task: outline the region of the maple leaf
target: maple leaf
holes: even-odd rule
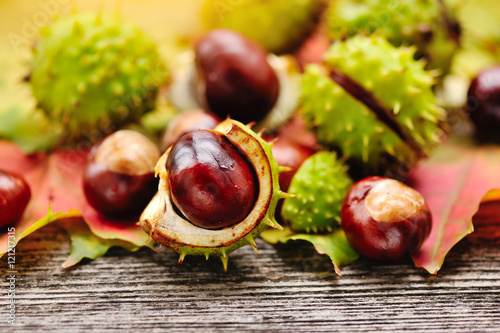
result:
[[[15,172],[23,176],[31,187],[32,198],[27,208],[23,219],[16,227],[17,241],[49,223],[56,222],[70,235],[72,242],[70,258],[64,263],[65,267],[78,262],[84,257],[93,258],[104,255],[111,246],[120,246],[132,251],[143,246],[154,247],[148,235],[135,223],[120,221],[114,221],[104,218],[88,205],[83,192],[82,185],[83,171],[88,153],[88,149],[61,151],[25,155],[15,144],[5,141],[0,141],[0,151],[2,158],[0,162],[0,169]],[[7,248],[7,239],[5,234],[0,240],[0,245],[3,251]]]
[[[439,148],[432,157],[419,165],[409,178],[408,183],[422,194],[426,200],[432,213],[433,219],[433,224],[429,238],[424,242],[418,253],[412,256],[414,262],[417,267],[422,267],[432,274],[436,274],[443,264],[445,256],[454,245],[474,230],[472,219],[476,213],[482,200],[494,200],[500,197],[498,191],[488,192],[491,190],[500,189],[500,173],[498,172],[500,164],[500,146],[474,146],[470,144],[458,144],[454,142],[449,142]]]

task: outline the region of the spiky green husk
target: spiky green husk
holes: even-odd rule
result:
[[[340,225],[340,213],[343,201],[352,183],[347,173],[347,168],[342,162],[338,160],[336,153],[326,151],[317,153],[306,160],[301,166],[293,178],[289,189],[289,193],[294,194],[296,198],[289,198],[285,199],[282,210],[282,216],[288,223],[293,230],[297,232],[322,232],[326,231],[331,232]]]
[[[296,49],[315,27],[321,12],[327,0],[246,0],[232,1],[206,0],[203,9],[203,20],[207,29],[222,28],[228,28],[238,31],[259,44],[271,53],[279,54],[288,53]]]
[[[137,28],[113,16],[88,14],[78,14],[65,18],[57,19],[53,24],[41,29],[40,37],[33,50],[34,54],[31,64],[30,81],[34,95],[39,105],[51,118],[61,120],[66,127],[66,134],[70,139],[82,137],[94,129],[109,132],[126,123],[137,119],[146,112],[153,109],[159,85],[166,79],[166,70],[160,59],[156,45]]]
[[[328,31],[331,38],[336,39],[353,36],[359,33],[368,34],[376,33],[384,37],[391,43],[396,46],[404,45],[408,46],[413,45],[417,46],[416,58],[425,57],[429,63],[428,68],[439,69],[444,73],[448,72],[454,55],[459,48],[459,31],[457,31],[457,22],[452,8],[446,7],[440,0],[337,0],[332,1],[327,13]]]
[[[423,153],[428,155],[440,141],[444,133],[439,125],[445,118],[445,111],[436,105],[432,87],[434,80],[424,69],[422,63],[413,59],[414,50],[404,47],[396,48],[380,37],[368,37],[356,36],[344,42],[334,43],[324,57],[325,66],[311,65],[307,67],[303,78],[302,113],[311,128],[316,132],[318,140],[326,146],[339,149],[344,156],[367,173],[375,172],[380,173],[390,169],[394,170],[404,166],[403,172],[419,160],[419,154],[384,124],[378,120],[374,113],[358,100],[348,93],[328,76],[328,68],[336,68],[356,81],[367,90],[387,109],[392,111],[395,118],[408,135],[414,138]]]
[[[279,229],[283,229],[277,222],[274,215],[277,204],[280,199],[290,197],[290,195],[280,190],[278,178],[280,168],[274,159],[271,150],[273,143],[269,143],[265,141],[249,127],[244,125],[239,122],[228,119],[217,126],[214,130],[224,133],[227,129],[229,124],[236,126],[249,136],[255,139],[265,155],[266,163],[270,163],[268,167],[261,165],[257,168],[269,168],[270,172],[270,191],[271,195],[262,218],[255,227],[243,236],[233,240],[230,244],[222,246],[201,246],[187,245],[177,240],[172,241],[168,241],[167,237],[162,236],[162,229],[168,228],[169,222],[177,220],[176,214],[173,209],[164,209],[170,205],[167,201],[170,195],[166,192],[168,188],[166,176],[165,164],[168,152],[160,158],[157,167],[157,173],[160,177],[159,190],[160,197],[159,202],[155,204],[154,212],[145,216],[141,217],[141,224],[146,232],[150,233],[154,240],[172,249],[180,254],[179,262],[183,261],[186,255],[204,255],[207,259],[211,256],[218,256],[222,261],[226,271],[229,253],[245,245],[251,245],[257,253],[255,238],[264,230],[269,227]],[[219,233],[232,233],[233,238],[239,231],[235,231],[238,225],[218,230],[208,230],[193,226],[184,220],[178,220],[182,223],[187,223],[190,228],[196,228],[200,235],[208,235],[206,237],[217,238]],[[180,227],[178,232],[190,232],[185,228]],[[249,215],[261,204],[257,202]],[[201,243],[205,242],[205,240],[195,239]],[[244,140],[250,140],[246,136]],[[260,152],[252,152],[256,155]],[[195,238],[200,237],[196,234]]]

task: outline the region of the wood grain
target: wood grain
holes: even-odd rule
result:
[[[2,332],[110,331],[173,332],[264,331],[360,332],[419,331],[500,332],[500,241],[498,237],[487,237],[499,227],[498,207],[476,217],[476,233],[459,243],[450,253],[441,271],[434,276],[414,267],[411,262],[394,265],[379,264],[362,259],[342,270],[343,276],[337,277],[328,259],[315,253],[311,246],[298,242],[273,247],[259,240],[260,258],[249,248],[242,248],[231,255],[228,273],[224,273],[219,260],[187,257],[183,265],[176,265],[177,256],[174,252],[154,253],[146,249],[133,253],[113,248],[105,257],[83,263],[69,269],[60,268],[69,251],[69,240],[61,230],[48,226],[21,242],[16,251],[17,273],[16,289],[17,317],[16,326],[6,325],[7,285],[4,278],[0,328]],[[4,258],[2,264],[5,273],[6,262]]]

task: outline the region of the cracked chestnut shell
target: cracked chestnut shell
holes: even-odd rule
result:
[[[500,66],[496,66],[487,69],[483,71],[476,77],[472,81],[468,91],[467,104],[466,108],[470,117],[476,128],[476,135],[480,140],[487,141],[500,141]]]
[[[430,211],[424,199],[420,193],[396,180],[383,177],[368,177],[354,184],[346,196],[341,213],[342,225],[350,245],[360,254],[371,259],[394,262],[403,259],[418,250],[431,231],[432,219]]]
[[[236,32],[225,29],[218,29],[209,33],[198,42],[195,48],[195,60],[197,72],[196,83],[199,99],[207,105],[209,109],[221,118],[225,118],[229,115],[234,119],[247,123],[254,121],[258,122],[262,120],[274,106],[278,98],[280,87],[278,76],[267,60],[267,55],[261,47],[251,40]]]
[[[94,147],[89,154],[83,177],[83,188],[88,203],[101,214],[109,218],[131,220],[138,217],[156,192],[158,183],[154,176],[154,168],[160,155],[158,148],[147,138],[138,132],[127,130],[120,130],[107,137],[99,144]]]
[[[161,146],[163,153],[169,147],[177,141],[180,137],[189,132],[201,129],[212,129],[220,123],[221,119],[211,112],[202,110],[194,110],[183,112],[178,115],[169,122],[166,130],[162,138]]]
[[[25,180],[21,175],[3,170],[0,170],[0,227],[11,225],[20,220],[31,198],[31,191],[29,186]]]
[[[258,191],[258,184],[254,170],[247,159],[222,133],[209,130],[198,130],[186,134],[172,146],[166,164],[172,201],[190,222],[199,227],[210,229],[218,229],[231,226],[243,220],[248,214],[254,205]]]

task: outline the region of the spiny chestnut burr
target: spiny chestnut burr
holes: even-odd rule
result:
[[[178,140],[182,136],[187,133],[193,131],[200,129],[213,129],[217,124],[221,122],[221,119],[211,112],[202,110],[193,110],[191,111],[182,112],[170,121],[166,130],[163,136],[161,146],[163,151],[164,151]]]
[[[420,193],[396,180],[383,177],[368,177],[353,185],[345,198],[341,214],[342,226],[350,244],[359,254],[372,259],[383,261],[398,261],[410,255],[418,249],[429,235],[432,224],[432,219],[430,211],[424,199]]]
[[[85,195],[89,204],[104,216],[115,219],[130,220],[136,219],[156,192],[158,183],[154,176],[154,168],[160,155],[158,148],[147,138],[138,132],[127,130],[121,130],[110,135],[92,149],[89,155],[83,178],[83,187]]]
[[[287,191],[294,175],[305,160],[309,157],[313,155],[314,151],[311,149],[291,141],[291,140],[279,138],[274,144],[272,148],[273,156],[281,167],[287,167],[291,170],[281,172],[279,175],[279,179],[280,187],[283,191]],[[272,139],[267,140],[271,141]]]
[[[29,82],[38,107],[56,124],[61,124],[66,144],[75,144],[90,133],[94,133],[100,129],[118,128],[137,121],[146,113],[154,109],[159,89],[166,80],[168,72],[161,58],[156,44],[139,28],[116,15],[109,15],[102,12],[88,13],[83,12],[70,15],[61,15],[53,20],[36,34],[37,39],[32,48],[31,72],[29,76]]]
[[[168,178],[172,199],[176,206],[186,217],[191,223],[202,228],[211,229],[218,229],[231,226],[243,220],[253,207],[258,194],[258,184],[255,172],[244,155],[219,132],[208,130],[199,130],[188,133],[173,145],[166,163],[166,168],[169,174]]]
[[[2,170],[0,170],[0,227],[11,225],[20,220],[31,198],[31,191],[29,186],[23,177],[15,173]]]
[[[406,47],[395,47],[382,38],[376,36],[366,37],[358,35],[344,41],[340,40],[334,43],[324,55],[324,62],[321,66],[316,64],[307,65],[303,76],[302,97],[302,114],[308,127],[315,133],[319,143],[340,153],[345,157],[352,175],[366,175],[393,173],[397,175],[403,175],[416,165],[419,160],[431,154],[446,135],[445,128],[446,112],[436,104],[436,100],[432,87],[435,81],[431,73],[424,70],[423,63],[414,60],[414,50]]]
[[[229,114],[232,118],[245,123],[261,121],[274,106],[278,97],[280,88],[278,78],[274,70],[268,62],[266,53],[255,43],[237,32],[224,29],[219,29],[211,32],[199,41],[195,48],[195,59],[197,72],[196,79],[196,88],[201,103],[206,105],[210,110],[222,118],[226,118]]]
[[[468,99],[466,108],[470,117],[476,128],[476,134],[479,139],[487,141],[490,140],[500,141],[500,66],[495,66],[487,69],[480,73],[477,77],[472,80],[468,93]]]

